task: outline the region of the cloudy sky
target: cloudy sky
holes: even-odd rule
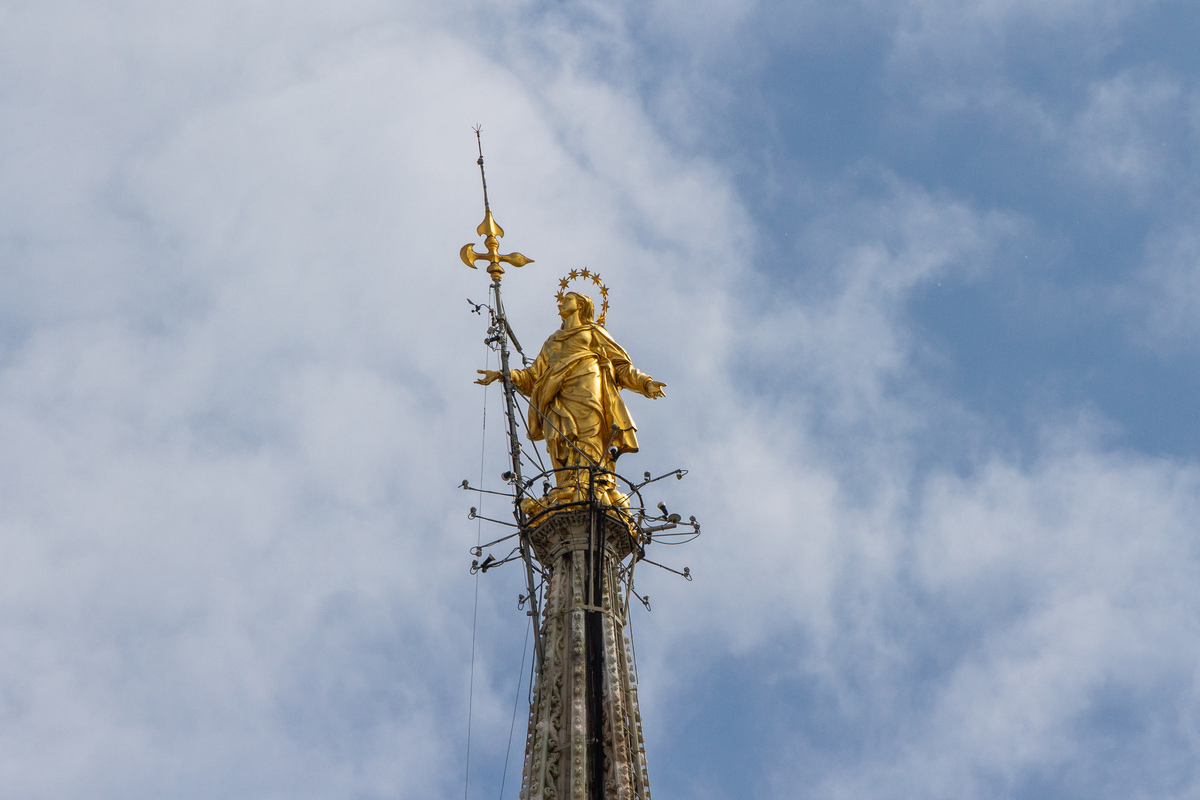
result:
[[[627,472],[691,470],[652,498],[702,520],[704,537],[658,557],[696,577],[638,571],[654,610],[634,617],[652,788],[657,799],[1200,798],[1200,48],[1200,7],[1189,0],[944,0],[553,2],[0,0],[0,799],[516,798],[523,730],[521,572],[497,570],[476,583],[467,568],[478,535],[461,479],[496,487],[504,465],[499,393],[470,383],[488,362],[483,322],[464,301],[485,299],[487,278],[456,259],[482,216],[472,125],[482,124],[493,209],[513,248],[537,260],[504,280],[515,332],[532,349],[555,328],[554,284],[570,268],[596,268],[612,290],[608,327],[642,369],[668,384],[665,400],[630,399],[643,451],[621,461]],[[513,758],[501,783],[514,707]]]

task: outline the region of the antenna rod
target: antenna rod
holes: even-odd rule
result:
[[[502,300],[500,278],[496,276],[491,286],[495,302],[496,337],[501,359],[501,371],[509,440],[514,490],[514,512],[520,532],[519,547],[526,569],[526,577],[530,601],[530,614],[533,618],[533,625],[536,663],[540,667],[545,661],[545,651],[540,628],[540,616],[531,553],[531,544],[524,512],[520,505],[526,491],[521,468],[521,450],[516,419],[515,385],[511,379],[508,344],[508,323]]]
[[[539,668],[545,661],[545,651],[540,628],[540,614],[531,552],[532,546],[521,504],[526,489],[521,468],[521,449],[517,426],[516,388],[511,378],[510,366],[509,339],[515,340],[508,322],[501,294],[501,276],[504,270],[488,268],[493,280],[491,286],[494,302],[493,316],[494,340],[498,346],[503,385],[514,490],[514,515],[517,521],[520,534],[518,541],[522,559],[525,563],[531,615],[533,619],[535,661]],[[474,127],[479,151],[478,165],[481,171],[485,204],[485,219],[478,230],[480,234],[488,233],[489,254],[494,254],[498,247],[496,236],[504,235],[491,218],[488,200],[481,141],[481,124]],[[497,262],[502,260],[520,266],[531,261],[523,256],[517,253],[496,257]],[[473,263],[467,257],[481,258],[468,244],[461,253],[464,261],[473,267]],[[489,224],[494,228],[486,229]]]
[[[481,125],[477,125],[474,129],[477,137],[477,142],[479,153],[479,157],[476,163],[480,166],[485,206],[485,211],[490,210],[487,191],[486,180],[486,176],[484,170],[484,160],[482,152],[481,139]]]

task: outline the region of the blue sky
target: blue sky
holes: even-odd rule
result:
[[[557,278],[584,265],[600,271],[613,293],[608,327],[640,368],[669,385],[663,401],[629,398],[643,450],[621,462],[634,475],[688,467],[688,479],[663,485],[662,500],[703,522],[705,536],[662,559],[691,567],[695,581],[639,570],[654,611],[634,618],[651,783],[656,798],[1194,798],[1200,795],[1200,589],[1200,430],[1195,411],[1200,355],[1200,12],[1193,3],[1074,0],[639,3],[149,2],[0,2],[0,289],[0,798],[370,798],[463,796],[474,599],[464,476],[495,487],[504,464],[498,396],[470,383],[487,361],[482,324],[462,298],[484,299],[487,278],[456,259],[482,215],[471,126],[482,123],[493,209],[513,248],[537,260],[504,279],[513,327],[530,349],[553,330]],[[520,574],[511,569],[479,581],[470,798],[498,796],[515,697],[518,730],[505,795],[515,797],[522,739]]]

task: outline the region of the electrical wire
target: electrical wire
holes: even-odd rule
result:
[[[501,784],[501,788],[499,800],[503,800],[506,783],[507,770],[511,754],[511,747],[520,698],[520,690],[523,680],[525,659],[533,623],[533,619],[530,615],[522,655],[521,666],[518,672],[518,682],[514,698],[513,714],[511,723]]]
[[[473,709],[473,691],[479,588],[479,571],[475,572],[473,613],[472,622],[467,731],[465,772],[464,781],[464,800],[467,800],[469,789],[471,742]],[[481,456],[479,484],[481,488],[478,502],[482,509],[483,501],[484,464],[486,449],[486,433],[487,387],[484,391],[481,438]],[[482,541],[481,527],[482,518],[477,521],[477,549]],[[485,368],[490,366],[490,349],[485,357]]]
[[[633,614],[628,602],[628,592],[626,597],[625,618],[625,622],[629,635],[629,649],[634,675],[634,683],[640,685],[637,665],[636,650],[632,621]],[[632,593],[633,579],[633,568],[636,563],[636,558],[630,566],[630,573],[628,579],[628,589]]]
[[[529,438],[539,467],[541,472],[547,472],[541,456],[541,454],[536,442],[529,436],[528,425],[526,421],[526,414],[524,413],[519,416],[520,425],[525,429],[527,438]],[[517,398],[517,406],[520,409],[522,399],[519,395]],[[529,402],[525,400],[526,412],[529,406]]]

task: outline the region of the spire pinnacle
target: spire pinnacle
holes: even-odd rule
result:
[[[503,228],[493,219],[488,198],[481,142],[481,126],[476,126],[474,130],[476,134],[479,153],[477,163],[480,168],[484,199],[485,213],[484,219],[477,228],[477,234],[485,237],[484,243],[487,253],[479,253],[475,251],[472,243],[465,244],[460,250],[460,258],[469,268],[476,269],[474,261],[489,261],[488,272],[498,284],[504,272],[501,262],[520,267],[534,261],[519,253],[499,254],[499,238],[504,236]]]

